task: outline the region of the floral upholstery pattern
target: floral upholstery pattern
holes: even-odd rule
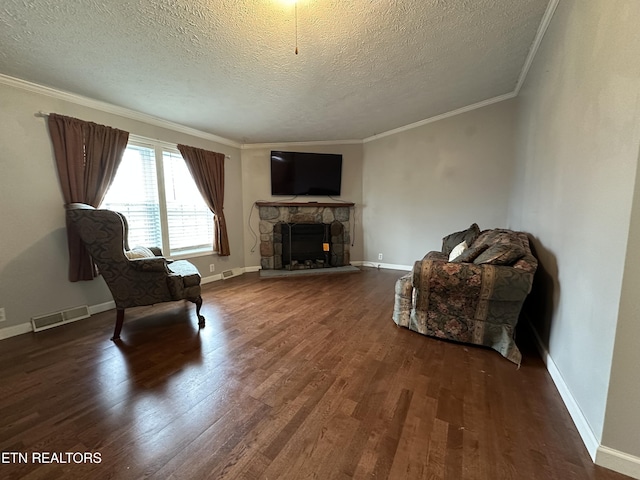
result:
[[[200,285],[201,277],[196,267],[188,261],[183,260],[172,262],[163,257],[158,247],[149,249],[157,256],[146,258],[129,259],[124,253],[129,250],[127,239],[128,226],[126,218],[118,212],[95,208],[88,205],[75,203],[66,206],[67,222],[69,228],[75,228],[93,259],[111,292],[117,309],[122,311],[127,308],[185,299],[196,303],[199,325],[204,327],[204,318],[199,313],[202,302]]]
[[[421,260],[415,263],[412,272],[400,278],[396,283],[393,319],[396,324],[425,335],[467,343],[488,346],[499,352],[509,360],[519,365],[521,361],[521,354],[515,343],[514,337],[515,329],[523,302],[531,289],[537,261],[531,253],[528,239],[525,233],[506,230],[488,230],[481,233],[474,242],[471,248],[487,245],[501,245],[500,251],[508,247],[525,252],[511,265],[499,265],[488,263],[447,262],[448,258],[444,252],[430,252]]]

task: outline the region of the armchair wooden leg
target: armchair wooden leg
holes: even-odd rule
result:
[[[196,312],[198,319],[198,324],[199,328],[201,328],[205,327],[205,317],[200,314],[200,311],[203,301],[201,296],[199,296],[193,301],[196,305]]]
[[[124,309],[117,309],[117,312],[115,328],[113,337],[110,339],[113,341],[120,339],[120,333],[123,325],[124,317]]]

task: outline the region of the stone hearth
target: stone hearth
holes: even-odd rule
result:
[[[294,224],[323,224],[329,226],[330,236],[329,265],[324,264],[323,266],[339,267],[350,264],[350,254],[349,247],[351,239],[350,232],[350,208],[354,205],[350,203],[303,203],[257,202],[260,220],[259,224],[261,265],[262,270],[284,269],[288,259],[283,260],[282,235],[282,229]],[[317,268],[316,264],[307,266],[311,268]]]

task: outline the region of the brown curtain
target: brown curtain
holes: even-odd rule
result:
[[[61,186],[65,203],[85,203],[96,207],[100,205],[114,177],[127,145],[129,133],[117,129],[56,114],[49,114],[48,124]],[[92,280],[96,275],[96,270],[90,257],[75,230],[67,225],[67,232],[69,256],[69,281]]]
[[[200,192],[210,209],[214,214],[214,235],[213,244],[214,248],[220,256],[229,256],[230,252],[225,218],[223,209],[224,197],[224,168],[225,154],[217,153],[183,145],[177,145],[182,155]]]

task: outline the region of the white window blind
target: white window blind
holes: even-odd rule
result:
[[[109,189],[101,207],[122,213],[127,219],[129,227],[129,246],[162,247],[162,235],[158,194],[155,149],[147,147],[128,144],[113,182]]]
[[[202,198],[180,153],[163,144],[144,144],[130,140],[114,180],[107,193],[101,207],[124,213],[129,225],[129,246],[160,247],[165,255],[185,255],[212,252],[213,215]]]
[[[196,249],[211,248],[213,236],[213,214],[204,201],[181,155],[173,152],[163,151],[163,160],[169,241],[172,253],[178,253]]]

